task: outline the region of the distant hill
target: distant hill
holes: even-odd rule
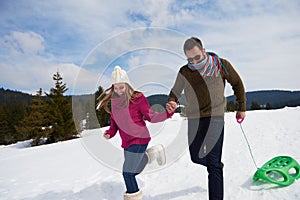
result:
[[[152,106],[156,104],[165,105],[166,105],[166,104],[168,101],[168,96],[164,94],[158,94],[156,95],[151,95],[147,97],[148,101],[151,107]]]
[[[168,95],[162,94],[157,94],[155,95],[151,95],[147,97],[147,99],[149,103],[149,104],[152,108],[154,111],[158,111],[160,112],[164,110],[167,102],[168,102]]]
[[[274,109],[281,108],[287,106],[291,107],[300,106],[300,91],[293,91],[273,90],[266,90],[264,91],[259,91],[247,92],[246,95],[247,101],[246,106],[248,111],[249,110],[252,102],[256,102],[263,107],[267,104],[270,104]],[[227,102],[232,101],[236,102],[235,101],[235,97],[233,95],[227,97]]]
[[[246,106],[249,111],[252,102],[256,101],[259,105],[263,105],[270,104],[274,109],[281,108],[287,106],[291,107],[300,106],[300,91],[296,91],[274,90],[267,90],[263,91],[246,92],[247,102]],[[22,102],[28,105],[31,103],[33,96],[22,92],[14,91],[7,89],[0,88],[0,105],[5,105],[11,103]],[[167,102],[168,96],[164,94],[157,94],[155,95],[151,95],[147,97],[150,105],[160,105],[164,108]],[[91,95],[87,94],[87,95],[79,95],[79,97],[82,96],[83,99],[88,98],[88,99],[94,97],[91,93]],[[231,101],[235,102],[235,98],[233,95],[227,97],[227,102]],[[184,105],[185,101],[184,96],[180,99],[180,103]]]
[[[25,103],[25,105],[29,105],[31,103],[33,96],[22,92],[9,90],[9,89],[0,88],[0,105],[5,105],[13,103]]]
[[[270,104],[274,109],[281,108],[287,106],[291,107],[300,106],[300,91],[294,91],[272,90],[266,90],[264,91],[260,91],[246,92],[247,103],[246,104],[247,110],[250,110],[251,104],[252,102],[256,102],[263,107],[267,104]],[[159,104],[163,106],[166,104],[168,97],[169,96],[160,94],[161,95],[152,95],[148,97],[147,97],[150,105]],[[231,101],[235,102],[235,98],[233,95],[227,97],[227,102]],[[181,104],[185,105],[185,101],[184,96],[179,100]]]

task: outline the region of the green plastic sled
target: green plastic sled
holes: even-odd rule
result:
[[[253,177],[253,180],[256,181],[260,179],[267,181],[271,183],[276,184],[282,186],[288,186],[294,182],[294,181],[300,177],[300,167],[297,161],[292,158],[288,156],[279,156],[272,159],[266,163],[260,168],[257,170]]]

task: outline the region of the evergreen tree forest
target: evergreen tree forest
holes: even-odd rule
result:
[[[22,102],[16,103],[18,102],[12,102],[12,103],[4,105],[0,105],[0,145],[5,144],[9,144],[14,143],[18,141],[25,140],[26,136],[22,134],[18,134],[16,131],[15,127],[19,125],[19,123],[29,112],[29,110],[26,103]]]
[[[65,93],[68,89],[58,71],[53,75],[54,87],[48,92],[43,92],[41,88],[36,93],[34,96],[26,95],[22,94],[22,98],[18,98],[20,94],[9,91],[8,92],[18,96],[11,98],[10,94],[3,102],[1,99],[0,110],[0,145],[5,145],[15,143],[19,141],[31,140],[31,145],[33,146],[67,140],[79,137],[80,132],[85,129],[97,128],[109,125],[109,114],[104,111],[95,111],[95,106],[97,102],[97,97],[104,91],[100,86],[94,95],[65,96]],[[0,92],[4,92],[3,87]],[[25,101],[20,101],[20,99],[25,99]]]
[[[14,126],[15,129],[17,134],[15,135],[19,135],[23,137],[23,139],[32,139],[31,145],[35,146],[41,144],[43,139],[47,139],[50,135],[52,132],[52,130],[50,126],[51,122],[49,119],[49,115],[47,111],[48,106],[44,100],[42,98],[42,89],[40,88],[36,95],[33,99],[31,104],[29,108],[30,111],[28,115],[24,116],[24,117],[18,124]]]

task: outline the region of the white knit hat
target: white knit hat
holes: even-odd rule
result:
[[[111,78],[112,84],[121,83],[126,83],[130,84],[129,79],[126,72],[119,66],[115,66],[113,73],[112,71],[112,76]]]

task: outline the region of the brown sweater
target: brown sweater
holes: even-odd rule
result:
[[[232,65],[226,60],[221,58],[221,61],[226,68],[229,74],[222,73],[217,77],[202,77],[197,70],[193,71],[186,65],[180,68],[179,72],[176,79],[175,83],[169,95],[169,101],[174,100],[172,101],[178,102],[178,100],[181,96],[182,92],[184,91],[186,102],[185,108],[187,117],[192,118],[206,117],[215,116],[224,116],[225,109],[226,103],[226,99],[224,95],[225,84],[225,80],[231,84],[235,96],[238,103],[238,111],[246,111],[246,99],[245,90],[241,79],[238,74],[234,69]]]

